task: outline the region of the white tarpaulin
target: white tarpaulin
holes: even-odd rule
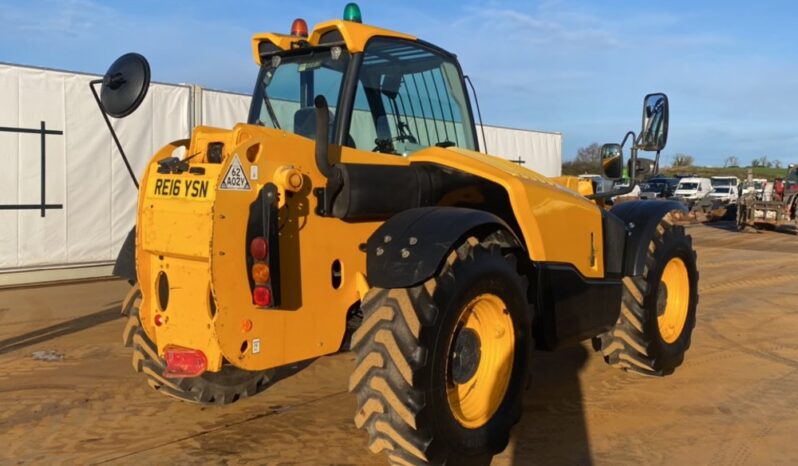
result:
[[[500,127],[485,125],[484,130],[488,153],[520,163],[525,167],[549,177],[560,176],[562,163],[562,134]],[[245,95],[216,91],[202,90],[203,107],[201,120],[203,125],[227,128],[247,119],[250,102],[250,97]],[[274,108],[277,113],[288,112],[292,115],[299,108],[294,104],[283,105],[276,101]],[[372,118],[367,112],[355,110],[353,119]],[[477,137],[484,152],[485,146],[479,124],[477,127]],[[280,115],[279,121],[291,121],[293,117],[284,117]],[[365,124],[361,127],[372,127],[374,126]]]
[[[201,92],[202,109],[200,121],[197,124],[222,128],[230,128],[240,122],[246,122],[251,101],[251,97],[246,95],[203,89]]]
[[[548,177],[560,176],[562,165],[562,133],[543,132],[499,127],[484,125],[484,133],[487,145],[483,143],[482,133],[478,125],[477,134],[481,148],[489,153],[520,163],[525,167]]]
[[[0,146],[0,239],[0,270],[49,265],[63,265],[114,260],[122,241],[134,223],[137,192],[119,156],[87,84],[97,76],[5,65],[0,64]],[[135,172],[139,175],[152,154],[165,143],[189,135],[189,87],[155,84],[151,88],[141,107],[129,118],[112,121]],[[20,131],[41,129],[42,125],[51,133],[44,136],[44,151],[41,133]]]
[[[0,64],[0,220],[0,273],[82,265],[107,264],[115,259],[122,242],[135,221],[137,194],[87,84],[99,76]],[[191,128],[198,124],[226,128],[247,119],[250,96],[204,89],[194,86],[154,84],[140,108],[128,118],[112,121],[135,172],[139,178],[146,163],[156,150],[171,141],[188,137]],[[547,176],[560,175],[562,138],[560,134],[485,126],[488,152],[516,161]],[[275,105],[275,111],[295,114],[295,104]],[[356,111],[353,119],[370,118],[366,112]]]

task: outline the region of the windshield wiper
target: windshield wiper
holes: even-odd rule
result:
[[[264,84],[263,89],[263,97],[264,103],[273,125],[275,129],[281,129],[277,118],[266,90],[266,84]]]

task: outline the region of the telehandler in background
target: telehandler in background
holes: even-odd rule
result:
[[[343,19],[320,23],[309,34],[304,21],[295,20],[290,34],[256,34],[252,41],[254,61],[260,66],[247,122],[228,130],[197,126],[189,139],[167,144],[152,157],[141,178],[136,225],[121,249],[115,272],[135,284],[122,306],[128,317],[122,340],[133,349],[133,365],[157,392],[194,403],[227,404],[265,390],[289,366],[350,348],[356,356],[348,387],[357,399],[354,425],[369,432],[369,448],[397,464],[486,462],[506,447],[512,426],[520,419],[532,349],[552,350],[590,338],[609,365],[649,376],[669,375],[682,363],[695,324],[698,274],[690,235],[671,221],[671,213],[685,208],[671,201],[634,201],[605,211],[602,200],[624,191],[593,194],[590,183],[571,177],[548,178],[500,158],[480,153],[472,109],[459,63],[453,54],[411,35],[363,25],[358,5],[348,4]],[[668,130],[668,99],[663,93],[644,98],[642,130],[602,149],[603,175],[616,180],[623,171],[623,144],[631,138],[631,179],[655,172]],[[129,53],[115,62],[101,82],[98,104],[112,118],[130,114],[143,100],[149,81],[149,66],[142,56]],[[637,158],[638,150],[657,152],[657,160]]]

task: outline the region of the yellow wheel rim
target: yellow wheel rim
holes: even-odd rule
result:
[[[469,302],[462,311],[453,335],[449,344],[446,375],[448,403],[455,418],[462,426],[471,429],[476,429],[486,424],[496,412],[505,396],[511,377],[514,355],[515,338],[513,324],[506,305],[501,298],[492,294],[481,294]]]
[[[673,257],[665,266],[658,291],[657,302],[658,323],[660,334],[664,341],[670,344],[676,341],[682,333],[687,317],[690,295],[690,281],[686,265],[681,258]]]

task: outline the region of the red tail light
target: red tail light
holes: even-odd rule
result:
[[[250,252],[251,256],[257,260],[264,260],[268,253],[268,243],[264,237],[256,237],[251,240],[250,246]]]
[[[257,308],[270,308],[279,307],[281,303],[280,282],[279,252],[278,191],[277,185],[268,182],[260,191],[258,197],[250,206],[250,217],[246,235],[248,247],[246,261],[250,295],[253,305]]]
[[[256,305],[261,306],[270,306],[272,301],[272,297],[271,292],[268,287],[262,286],[256,286],[253,291],[253,299]]]
[[[165,348],[165,356],[167,368],[163,375],[170,378],[196,377],[204,373],[207,368],[207,359],[202,351],[170,345]]]

